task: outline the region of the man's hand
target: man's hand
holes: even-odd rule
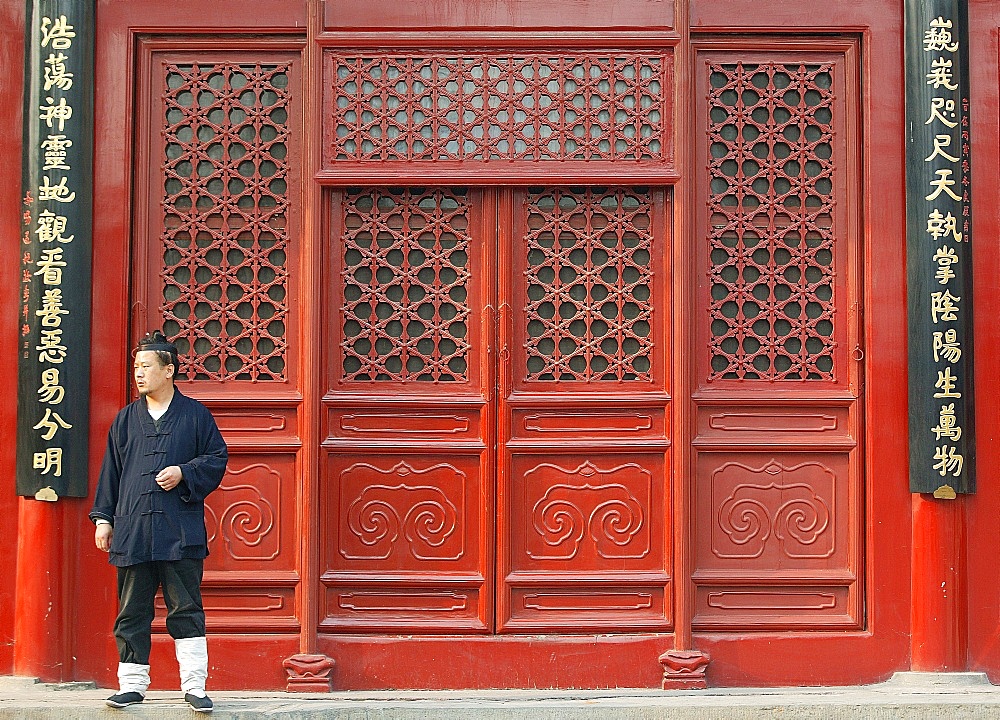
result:
[[[107,523],[101,523],[96,526],[95,535],[95,539],[97,548],[105,552],[108,552],[110,548],[113,536],[113,526]]]
[[[155,482],[165,491],[169,491],[175,488],[182,479],[182,472],[179,466],[169,466],[161,470],[155,477]]]

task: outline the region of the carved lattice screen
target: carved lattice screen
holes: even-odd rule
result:
[[[834,91],[830,66],[823,64],[712,64],[709,101],[711,302],[711,379],[834,380],[834,229],[833,114]]]
[[[328,109],[331,120],[325,162],[410,161],[478,161],[501,160],[555,161],[663,161],[669,128],[665,111],[670,61],[667,55],[622,51],[611,54],[579,53],[568,55],[560,53],[483,54],[463,52],[415,55],[328,55],[328,73],[333,94]]]
[[[466,189],[374,188],[346,192],[342,207],[343,219],[343,380],[366,381],[466,381],[469,361],[468,315],[469,249],[469,203]]]
[[[175,339],[181,354],[180,379],[278,381],[286,379],[286,359],[288,212],[289,64],[167,64],[164,77],[162,224],[162,313],[165,334]]]
[[[595,188],[531,189],[526,200],[527,305],[525,311],[527,335],[526,380],[595,381],[649,380],[652,357],[651,317],[653,312],[651,252],[652,238],[650,192],[644,188]]]

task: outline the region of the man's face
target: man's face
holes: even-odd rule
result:
[[[168,387],[172,382],[174,366],[162,364],[157,354],[153,351],[141,351],[136,354],[134,365],[134,376],[137,388],[141,396],[151,395],[155,396],[162,390]]]

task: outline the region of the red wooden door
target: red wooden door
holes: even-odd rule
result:
[[[482,190],[446,187],[368,187],[333,192],[326,292],[326,385],[321,480],[322,603],[320,628],[326,630],[489,631],[493,626],[493,562],[495,463],[495,330],[494,319],[496,210],[491,197]]]
[[[169,38],[146,38],[139,48],[136,185],[132,321],[133,342],[150,328],[162,328],[179,349],[178,388],[209,405],[231,451],[223,483],[205,502],[209,553],[204,582],[204,603],[213,631],[295,632],[298,570],[295,551],[301,372],[299,278],[301,210],[301,41],[277,39],[250,47],[242,42],[217,43],[210,52]],[[156,627],[165,628],[161,614]]]
[[[695,627],[700,629],[859,628],[863,621],[862,531],[862,378],[860,228],[857,212],[856,98],[858,80],[855,42],[812,44],[717,41],[700,43],[694,77],[704,92],[697,105],[698,126],[704,129],[698,168],[697,236],[704,244],[697,256],[698,318],[695,348],[694,527]]]
[[[325,629],[404,629],[442,632],[667,628],[670,608],[665,359],[662,353],[666,325],[664,256],[667,213],[663,189],[600,187],[497,189],[383,187],[349,190],[334,194],[329,301],[328,425],[324,445],[323,502]]]
[[[666,190],[647,187],[547,187],[516,190],[511,197],[512,220],[504,237],[500,269],[500,340],[498,534],[498,630],[568,632],[666,630],[672,618],[670,555],[671,526],[667,380],[669,358],[668,229]]]

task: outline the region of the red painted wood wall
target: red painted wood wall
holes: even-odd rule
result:
[[[258,3],[250,15],[239,2],[98,3],[91,477],[96,478],[107,425],[130,396],[127,349],[148,326],[161,324],[184,345],[183,388],[211,405],[231,447],[230,473],[210,504],[211,550],[205,584],[215,688],[283,688],[282,660],[297,653],[324,653],[335,661],[334,687],[660,686],[662,652],[697,648],[709,656],[708,683],[720,685],[873,683],[909,666],[911,527],[907,474],[901,2],[787,3],[627,0],[610,3]],[[997,221],[986,198],[996,189],[999,18],[988,2],[973,2],[976,229],[977,393],[994,397],[992,311]],[[63,500],[63,527],[80,545],[63,559],[67,604],[81,608],[65,638],[61,678],[113,682],[114,573],[89,545],[88,502]],[[970,663],[976,669],[998,669],[996,584],[988,552],[968,553]],[[993,413],[987,400],[979,406],[979,495],[962,500],[969,548],[989,547],[999,497],[991,488]],[[23,7],[3,0],[0,55],[19,69]],[[15,356],[17,285],[9,267],[0,294],[0,342]],[[17,242],[17,198],[13,174],[0,192],[3,243]],[[155,684],[172,683],[171,643],[161,634],[154,645]],[[12,621],[0,619],[0,673],[14,668]],[[0,117],[19,128],[19,91],[0,87]],[[0,618],[12,616],[13,576],[0,576]],[[0,158],[19,168],[19,142],[0,138]],[[14,429],[13,393],[0,400],[0,427]],[[13,476],[13,445],[0,445],[0,476]],[[11,483],[0,512],[18,516]],[[27,542],[6,522],[0,540]],[[12,387],[17,374],[8,362],[0,375]]]
[[[5,82],[0,88],[0,123],[9,130],[0,136],[0,157],[6,167],[19,169],[9,174],[0,188],[0,240],[4,249],[18,246],[20,206],[19,170],[20,166],[21,88],[18,82]],[[18,357],[18,264],[9,261],[0,267],[0,354],[6,361],[0,372],[0,378],[11,388],[16,387],[17,371],[12,359]],[[15,445],[6,441],[0,447],[0,511],[9,520],[0,526],[0,542],[13,553],[19,541],[17,517],[18,500],[14,493]],[[18,69],[23,67],[23,47],[24,3],[5,2],[0,5],[0,57],[4,70],[18,77]],[[16,587],[14,568],[9,566],[9,572],[0,573],[0,673],[11,674],[13,667],[14,641],[14,611]],[[0,399],[0,432],[4,438],[13,438],[16,431],[17,397],[15,392],[6,392]]]

